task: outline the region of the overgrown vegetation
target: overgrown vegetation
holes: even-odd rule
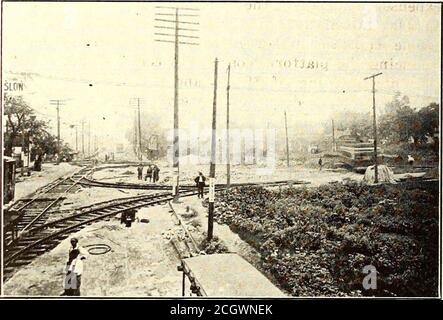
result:
[[[385,152],[400,155],[403,159],[409,154],[413,154],[414,158],[420,162],[433,162],[438,161],[439,143],[437,134],[439,129],[439,104],[434,102],[420,108],[412,106],[408,97],[397,92],[391,101],[387,103],[384,109],[379,111],[377,120],[379,147]],[[335,120],[336,130],[349,130],[350,134],[362,137],[373,138],[372,110],[368,110],[366,113],[345,111],[334,114],[333,119]],[[324,125],[326,131],[331,133],[330,123]]]
[[[310,189],[288,188],[281,191],[273,191],[258,187],[232,188],[228,194],[222,194],[216,210],[217,222],[227,224],[246,241],[260,252],[263,268],[277,280],[280,286],[295,296],[338,296],[342,295],[359,296],[436,296],[438,279],[438,184],[365,186],[356,184],[344,185],[339,182]],[[363,290],[362,283],[364,277],[363,268],[367,265],[374,265],[378,271],[377,290]]]
[[[210,240],[212,241],[208,241],[206,235],[204,239],[201,243],[200,246],[200,250],[204,251],[207,254],[228,253],[229,251],[226,245],[216,236],[215,236]]]

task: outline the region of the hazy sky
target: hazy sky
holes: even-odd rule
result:
[[[290,130],[294,136],[318,131],[322,122],[329,121],[332,113],[341,110],[354,110],[370,111],[372,105],[371,82],[362,79],[374,73],[384,72],[377,80],[377,105],[382,107],[397,90],[409,96],[412,105],[419,107],[440,99],[440,5],[358,4],[298,4],[192,3],[179,6],[200,9],[198,17],[187,17],[188,21],[198,21],[199,46],[181,46],[179,51],[180,103],[180,126],[211,126],[215,56],[219,59],[218,98],[218,120],[221,127],[225,125],[227,65],[231,63],[231,114],[233,125],[247,127],[283,126],[283,111],[287,110]],[[155,21],[155,12],[164,13],[169,10],[155,8],[155,3],[3,3],[3,79],[13,81],[14,77],[25,82],[24,97],[42,118],[55,119],[55,107],[49,105],[49,99],[66,99],[66,105],[61,108],[62,134],[69,141],[67,124],[90,120],[93,131],[101,138],[110,137],[112,142],[125,141],[124,133],[134,122],[134,97],[142,98],[143,116],[156,117],[164,128],[172,127],[174,44],[155,42],[154,25],[167,25]],[[11,73],[31,73],[25,78]]]

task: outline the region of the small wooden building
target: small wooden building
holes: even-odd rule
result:
[[[3,158],[3,169],[4,173],[3,184],[3,203],[4,205],[12,201],[13,201],[15,192],[15,179],[16,179],[15,175],[16,161],[14,158],[5,156]]]

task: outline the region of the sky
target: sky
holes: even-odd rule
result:
[[[434,101],[440,101],[440,6],[436,4],[363,4],[201,3],[183,3],[179,7],[199,9],[198,11],[180,10],[184,14],[194,13],[198,17],[180,17],[199,25],[180,24],[199,31],[181,31],[185,35],[198,36],[197,45],[179,45],[179,118],[181,128],[211,127],[214,77],[214,59],[218,58],[217,99],[217,122],[224,129],[226,112],[227,65],[231,64],[230,114],[233,128],[284,128],[284,110],[287,114],[289,133],[295,137],[319,133],[336,111],[372,111],[372,83],[362,79],[378,72],[384,73],[376,79],[376,102],[380,111],[397,90],[409,97],[412,107],[422,107]],[[18,81],[26,85],[20,93],[36,111],[37,116],[56,123],[56,108],[48,102],[52,99],[64,99],[64,105],[60,108],[62,137],[73,144],[74,135],[68,124],[78,124],[83,120],[91,123],[91,130],[102,144],[126,143],[125,132],[133,126],[137,98],[141,98],[142,117],[154,117],[163,128],[171,128],[173,123],[174,74],[174,44],[157,42],[156,25],[165,26],[170,24],[158,21],[156,13],[171,13],[170,9],[158,8],[169,4],[143,3],[31,3],[5,2],[3,6],[2,83]],[[174,37],[159,36],[169,40]]]

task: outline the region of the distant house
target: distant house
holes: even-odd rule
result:
[[[338,139],[343,136],[350,136],[351,134],[351,133],[350,129],[341,130],[337,129],[339,130],[335,130],[335,139]]]

